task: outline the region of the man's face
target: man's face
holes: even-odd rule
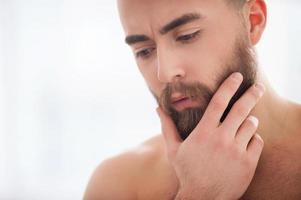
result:
[[[126,41],[132,48],[138,66],[158,104],[171,116],[182,138],[185,139],[195,127],[201,118],[211,98],[222,82],[232,73],[238,71],[244,75],[244,81],[239,90],[230,103],[221,120],[224,119],[232,105],[255,80],[256,76],[256,63],[242,16],[238,14],[239,10],[226,4],[224,0],[119,0],[119,8],[121,20],[127,37]]]

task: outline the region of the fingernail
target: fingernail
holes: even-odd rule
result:
[[[243,78],[242,74],[238,72],[236,72],[232,74],[232,78],[238,81],[242,80]]]
[[[249,120],[256,126],[254,127],[257,127],[259,122],[257,118],[253,116],[249,116],[248,119]]]

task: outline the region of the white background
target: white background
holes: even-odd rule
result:
[[[115,1],[109,0],[0,0],[0,200],[51,200],[55,199],[68,200],[82,199],[86,185],[94,168],[104,159],[136,145],[160,131],[159,121],[155,113],[155,103],[139,73],[130,50],[123,42],[124,37],[119,20]],[[277,91],[292,100],[301,102],[301,85],[298,80],[301,74],[301,42],[299,38],[301,34],[301,2],[296,0],[270,0],[268,4],[268,27],[258,48],[260,64]]]

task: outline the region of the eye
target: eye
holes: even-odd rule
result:
[[[201,32],[201,30],[199,30],[193,33],[180,36],[176,38],[176,41],[179,41],[185,43],[189,42],[196,38]]]
[[[156,49],[153,47],[151,48],[147,48],[137,52],[138,53],[135,53],[136,58],[140,58],[145,59],[151,56],[151,53]]]

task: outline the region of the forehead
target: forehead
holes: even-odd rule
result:
[[[118,0],[118,5],[121,22],[123,26],[126,35],[133,34],[140,32],[148,32],[152,30],[158,30],[159,28],[175,18],[187,13],[199,13],[203,16],[212,16],[215,14],[221,15],[226,5],[223,0]]]

